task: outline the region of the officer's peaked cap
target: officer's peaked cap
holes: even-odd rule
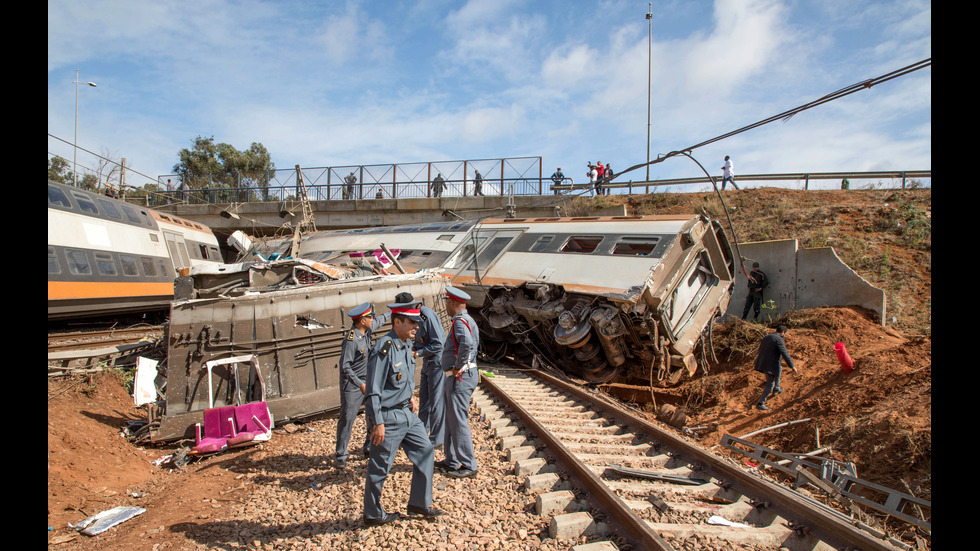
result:
[[[374,315],[370,303],[366,302],[356,307],[348,312],[348,314],[352,319],[356,320],[366,315]]]
[[[392,314],[399,314],[418,321],[421,320],[420,309],[421,301],[411,301],[407,302],[400,302],[387,305],[390,310]]]
[[[447,294],[446,298],[458,302],[464,303],[471,299],[470,295],[463,291],[459,289],[452,286],[447,286],[446,290]]]

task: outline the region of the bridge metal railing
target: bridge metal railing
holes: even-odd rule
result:
[[[841,189],[859,189],[861,181],[876,180],[895,180],[896,186],[904,189],[914,180],[931,177],[931,170],[908,171],[826,172],[757,174],[735,175],[735,181],[740,187],[746,183],[757,182],[790,182],[809,191],[811,180],[830,180],[839,182]],[[649,193],[651,188],[713,183],[706,175],[701,177],[642,181],[619,181],[615,178],[610,181],[601,183],[603,190],[626,190],[627,194],[642,192]],[[548,187],[555,193],[591,189],[594,185],[587,183],[552,185]],[[720,186],[721,176],[713,177],[714,183]]]
[[[513,157],[509,158],[326,167],[316,167],[269,171],[264,174],[232,177],[207,175],[192,179],[173,174],[159,176],[157,180],[160,190],[152,195],[153,204],[187,203],[192,204],[221,203],[274,202],[295,201],[300,197],[299,178],[300,173],[310,201],[359,199],[420,198],[437,196],[434,183],[440,176],[445,185],[438,196],[447,197],[475,196],[478,172],[482,180],[479,192],[483,196],[542,195],[551,181],[543,175],[541,157]]]
[[[328,167],[300,168],[310,201],[435,197],[432,181],[441,173],[446,185],[440,196],[445,197],[473,196],[475,171],[479,170],[483,178],[482,195],[493,196],[558,194],[594,189],[592,184],[576,183],[568,177],[558,186],[542,174],[541,157],[522,158]],[[217,183],[209,179],[193,184],[190,189],[181,189],[172,182],[181,180],[175,175],[159,176],[158,182],[172,181],[150,196],[149,206],[178,203],[191,204],[218,204],[260,202],[286,202],[298,200],[299,194],[296,170],[277,170],[234,186]],[[913,184],[920,185],[919,179],[931,178],[931,170],[912,170],[908,171],[831,172],[748,174],[735,176],[740,187],[752,182],[781,182],[807,191],[812,181],[836,181],[835,187],[845,188],[845,181],[851,182],[851,190],[869,187],[904,188]],[[641,181],[620,181],[616,179],[602,184],[603,189],[613,193],[636,194],[667,187],[712,184],[707,176],[700,177]],[[513,162],[519,160],[529,163],[521,170]],[[344,183],[352,174],[356,183]],[[713,177],[715,185],[720,185],[721,177]]]

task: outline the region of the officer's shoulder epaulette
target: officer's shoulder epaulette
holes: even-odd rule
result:
[[[355,330],[353,329],[351,329],[348,334],[347,339],[347,340],[351,341],[354,340],[355,336]]]
[[[383,356],[387,355],[392,345],[391,339],[385,339],[382,344],[379,350],[379,354]]]

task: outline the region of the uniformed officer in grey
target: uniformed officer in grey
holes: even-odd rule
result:
[[[376,317],[369,303],[364,303],[347,312],[352,320],[352,327],[345,335],[341,348],[340,368],[340,384],[341,412],[337,427],[336,446],[336,466],[341,468],[345,467],[348,454],[348,446],[354,421],[363,402],[366,389],[365,379],[368,355],[370,351],[372,333],[387,322],[391,314],[386,313]],[[371,426],[368,418],[367,435],[362,451],[366,457],[368,454]]]
[[[413,396],[415,365],[412,348],[420,317],[419,302],[389,304],[393,329],[379,339],[372,350],[368,363],[366,379],[366,412],[373,425],[364,499],[364,521],[367,526],[386,524],[400,517],[398,512],[385,513],[381,505],[382,488],[400,447],[413,464],[413,472],[407,510],[411,514],[434,517],[443,512],[431,506],[434,449],[417,414],[418,404]]]
[[[449,286],[445,297],[447,312],[452,318],[442,357],[442,368],[446,377],[445,386],[446,408],[446,426],[445,459],[435,465],[448,476],[459,478],[476,477],[477,468],[468,416],[470,400],[479,380],[476,358],[479,341],[479,330],[474,320],[466,311],[466,303],[471,297],[462,290]]]
[[[445,417],[444,377],[441,366],[443,348],[445,335],[441,320],[437,313],[428,306],[421,305],[419,327],[415,337],[414,348],[417,355],[424,358],[419,387],[419,417],[422,421],[431,441],[436,448],[444,445]],[[396,295],[395,300],[399,303],[414,302],[412,293],[404,292]]]

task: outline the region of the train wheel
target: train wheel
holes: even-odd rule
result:
[[[587,371],[583,373],[583,377],[591,384],[601,384],[609,382],[619,374],[619,369],[608,365],[603,368],[593,371]]]

